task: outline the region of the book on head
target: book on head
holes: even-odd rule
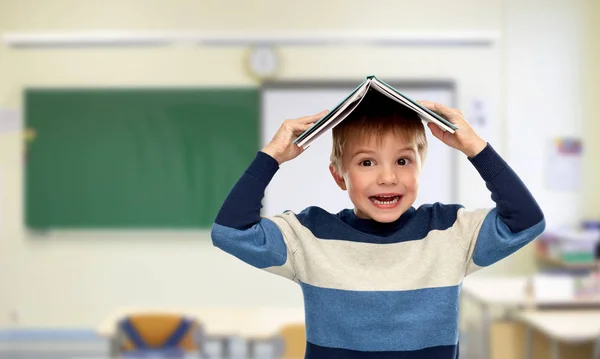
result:
[[[332,110],[316,122],[296,139],[293,143],[306,149],[318,138],[327,131],[332,129],[346,118],[357,109],[365,97],[375,96],[376,93],[394,101],[396,103],[409,109],[416,113],[421,120],[425,122],[432,122],[443,130],[452,133],[458,129],[454,124],[415,101],[373,75],[366,77],[364,82],[360,85]]]

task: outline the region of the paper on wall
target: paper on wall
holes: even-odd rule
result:
[[[565,137],[554,139],[552,142],[548,154],[546,166],[546,181],[548,189],[562,191],[576,191],[580,189],[581,185],[582,159],[582,144],[580,139],[574,138]]]
[[[22,127],[22,122],[21,117],[19,111],[12,109],[0,109],[0,134],[5,133],[21,131]]]
[[[5,237],[1,235],[5,229],[4,226],[4,210],[3,212],[5,200],[4,195],[4,189],[3,174],[1,166],[0,168],[0,238]]]

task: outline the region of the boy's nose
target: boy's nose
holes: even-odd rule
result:
[[[379,184],[397,184],[397,179],[396,175],[393,170],[389,169],[383,168],[379,174],[379,178],[378,180]]]

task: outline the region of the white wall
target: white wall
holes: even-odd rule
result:
[[[546,157],[549,141],[558,136],[582,136],[583,113],[582,100],[584,92],[582,77],[584,73],[582,67],[584,52],[584,42],[582,22],[586,15],[586,10],[582,5],[584,1],[567,2],[563,1],[529,0],[507,0],[506,34],[509,45],[506,58],[507,74],[507,111],[506,122],[508,127],[507,154],[518,173],[522,174],[524,181],[534,188],[550,224],[576,224],[580,217],[579,192],[556,192],[546,188],[545,173],[548,162]]]
[[[565,191],[554,191],[547,188],[545,174],[550,161],[547,156],[550,140],[556,137],[565,136],[582,137],[583,119],[582,97],[584,93],[582,60],[586,56],[584,40],[586,33],[582,23],[590,9],[585,0],[567,2],[559,0],[548,1],[540,0],[505,0],[504,31],[505,39],[503,88],[505,101],[506,158],[530,189],[544,210],[549,227],[565,225],[576,225],[581,218],[581,192]],[[513,262],[507,261],[501,264],[509,272],[513,263],[520,263],[521,271],[534,270],[533,246],[528,246],[513,257]]]
[[[598,190],[598,180],[600,176],[600,142],[597,138],[600,134],[600,102],[597,98],[600,94],[600,42],[597,38],[600,34],[600,2],[596,0],[587,0],[588,9],[586,20],[582,23],[586,26],[585,46],[586,51],[583,61],[583,76],[585,92],[583,106],[584,127],[583,135],[585,147],[584,158],[584,189],[581,194],[582,210],[582,218],[600,220],[600,190]]]
[[[487,49],[429,48],[372,49],[357,47],[329,48],[282,48],[282,79],[356,79],[372,72],[385,79],[454,79],[457,83],[459,108],[466,109],[474,98],[489,99],[494,126],[486,132],[494,145],[511,161],[554,221],[562,221],[565,210],[553,208],[557,198],[566,209],[578,206],[574,196],[546,192],[538,169],[544,158],[542,151],[519,151],[524,140],[533,139],[534,148],[546,136],[562,129],[563,115],[574,117],[575,131],[581,131],[581,111],[572,111],[581,90],[578,77],[573,77],[580,57],[572,58],[564,54],[582,52],[575,26],[586,9],[581,0],[543,5],[550,22],[542,21],[536,11],[542,0],[464,0],[449,2],[441,0],[352,2],[342,1],[307,1],[294,3],[274,1],[239,2],[232,12],[227,1],[129,1],[79,2],[72,0],[41,1],[1,0],[0,5],[0,32],[23,30],[78,30],[112,28],[157,29],[191,28],[264,29],[391,29],[432,30],[497,30],[505,33],[505,41]],[[300,292],[292,283],[249,267],[211,247],[208,232],[97,233],[83,232],[57,233],[41,238],[26,232],[22,224],[22,188],[21,139],[18,133],[0,134],[0,217],[0,325],[25,325],[94,326],[117,306],[139,304],[197,306],[211,305],[252,306],[301,306]],[[68,86],[211,85],[220,84],[253,85],[241,67],[244,48],[219,49],[174,47],[169,49],[21,50],[0,49],[0,107],[20,108],[22,89],[28,86]],[[469,206],[488,205],[490,195],[466,159],[459,166],[459,201]],[[525,251],[487,271],[518,273],[531,270],[531,253]],[[548,127],[538,139],[535,131],[544,124]],[[568,87],[558,102],[558,86]],[[524,34],[533,24],[536,31],[537,36]],[[542,106],[542,112],[531,111],[532,106]],[[423,8],[429,20],[423,22]],[[553,41],[546,40],[546,29]],[[528,132],[520,131],[522,123]]]

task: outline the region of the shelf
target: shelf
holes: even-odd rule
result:
[[[590,270],[594,269],[597,265],[593,262],[579,263],[574,263],[568,262],[555,258],[549,257],[543,254],[536,251],[536,257],[539,261],[551,266],[574,270]]]

